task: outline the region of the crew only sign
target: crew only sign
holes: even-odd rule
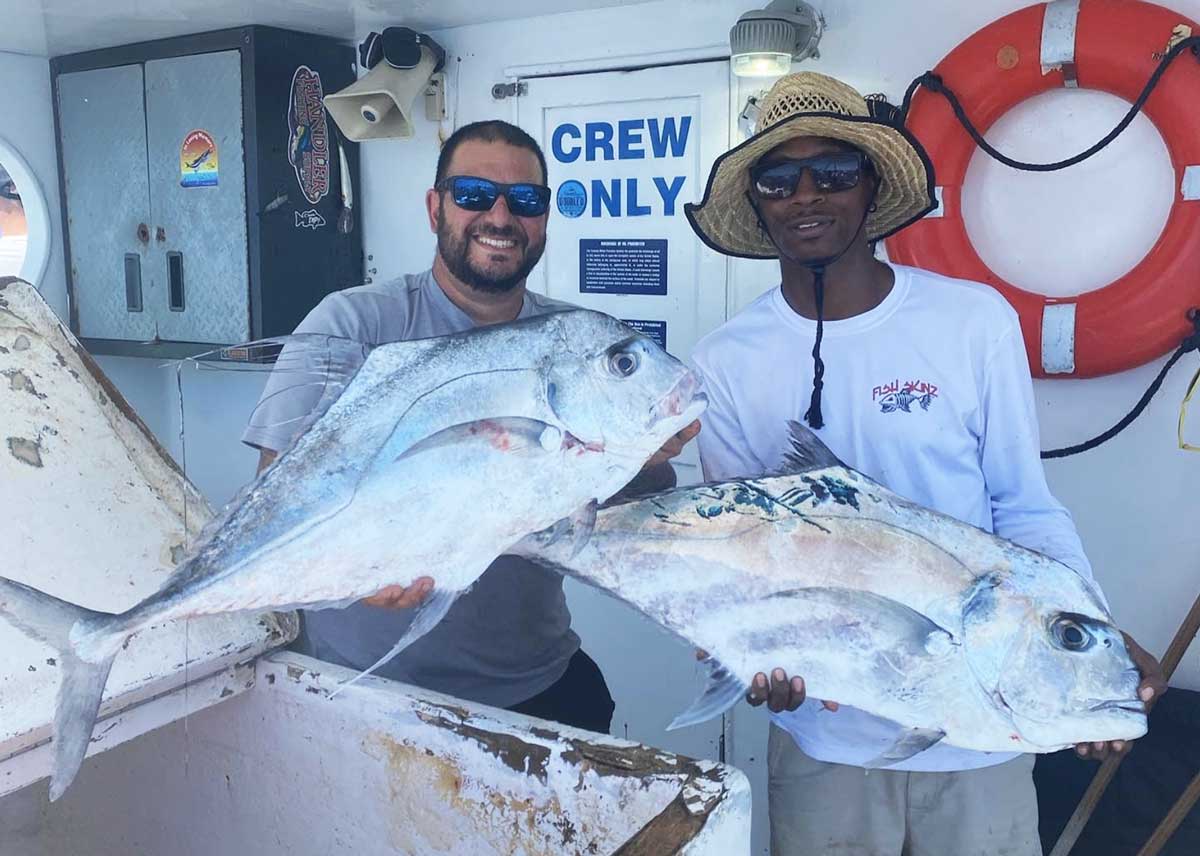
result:
[[[570,179],[560,182],[556,192],[556,204],[559,212],[567,217],[615,218],[657,215],[674,216],[681,205],[686,176],[680,173],[678,161],[686,156],[693,122],[690,115],[655,117],[634,117],[613,121],[565,122],[557,125],[552,132],[550,142],[551,155],[557,163],[565,165],[584,163],[612,162],[615,168],[606,177],[593,177],[585,181]],[[621,163],[652,161],[656,167],[653,175],[621,175]]]

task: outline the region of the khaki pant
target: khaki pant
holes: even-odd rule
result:
[[[1032,779],[1034,757],[1030,754],[993,767],[959,772],[914,772],[875,770],[816,761],[805,755],[787,732],[772,724],[768,743],[769,799],[772,856],[1025,856],[1041,856],[1036,795]]]

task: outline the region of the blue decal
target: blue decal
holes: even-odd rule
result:
[[[580,293],[667,295],[667,239],[579,239]]]
[[[666,335],[667,327],[665,321],[630,319],[620,319],[639,333],[654,341],[661,348],[666,351]]]
[[[559,186],[556,199],[559,212],[567,217],[576,218],[582,215],[587,207],[587,190],[581,182],[574,180],[569,180],[564,182]]]

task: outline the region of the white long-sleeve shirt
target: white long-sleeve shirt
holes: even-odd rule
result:
[[[1091,569],[1069,513],[1049,492],[1040,458],[1039,437],[1030,373],[1016,313],[994,289],[894,264],[895,285],[880,305],[859,316],[825,323],[821,353],[826,367],[822,404],[825,426],[816,433],[844,462],[905,497],[1058,559],[1091,579]],[[804,421],[812,390],[815,322],[796,314],[776,287],[699,343],[693,356],[710,401],[698,442],[706,480],[758,475],[778,469],[788,448],[788,420]],[[828,762],[861,764],[882,754],[898,736],[897,724],[845,706],[833,713],[811,699],[795,712],[772,715],[775,723],[787,729],[809,756]],[[957,770],[987,766],[1016,757],[1011,754],[989,754],[937,745],[890,769]]]

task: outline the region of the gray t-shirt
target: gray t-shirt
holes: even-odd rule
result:
[[[466,594],[460,597],[438,625],[378,671],[382,676],[494,706],[511,706],[532,698],[559,679],[581,643],[571,627],[561,576],[509,555],[497,559]],[[297,326],[296,333],[325,333],[373,345],[461,332],[476,326],[470,317],[452,303],[428,270],[383,284],[358,287],[330,294]],[[415,611],[380,608],[357,603],[346,608],[303,612],[303,632],[294,647],[306,654],[358,670],[368,668],[394,645],[411,623]],[[299,422],[296,417],[315,406],[320,394],[312,384],[289,387],[288,379],[274,372],[253,419],[254,427],[247,428],[241,440],[249,445],[279,451],[291,444]],[[519,317],[524,318],[559,310],[566,305],[527,291]],[[471,526],[471,508],[463,507],[458,525]]]

